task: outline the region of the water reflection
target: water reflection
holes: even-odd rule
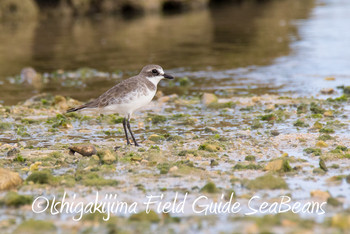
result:
[[[290,53],[290,41],[298,36],[294,20],[307,17],[313,5],[314,0],[286,0],[284,1],[264,1],[260,3],[249,1],[239,4],[226,5],[215,7],[211,9],[175,15],[154,15],[128,20],[113,17],[89,19],[80,18],[46,19],[36,22],[19,24],[14,26],[6,24],[0,25],[1,34],[0,39],[0,80],[4,82],[0,87],[2,95],[0,99],[8,104],[12,104],[31,96],[34,91],[39,92],[48,91],[72,96],[81,99],[88,98],[84,95],[77,93],[75,89],[64,89],[60,87],[47,85],[40,90],[36,90],[8,84],[6,80],[7,76],[19,74],[23,67],[31,66],[40,72],[50,72],[60,69],[77,69],[81,67],[91,67],[101,70],[110,72],[121,69],[125,71],[138,71],[144,64],[153,63],[158,63],[167,68],[180,68],[190,71],[224,70],[255,65],[264,65],[271,64],[276,58]],[[91,84],[97,94],[109,87],[111,82],[99,82],[95,84]],[[217,87],[226,84],[209,79],[206,83],[201,82],[202,89]],[[23,96],[13,95],[22,90]],[[80,86],[78,90],[85,90]]]

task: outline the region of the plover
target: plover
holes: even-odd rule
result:
[[[137,76],[134,76],[125,80],[114,86],[96,99],[78,107],[67,110],[67,113],[77,111],[96,111],[102,114],[113,114],[117,113],[124,116],[123,126],[128,146],[131,144],[128,136],[127,129],[129,130],[135,146],[139,146],[130,127],[130,119],[133,113],[151,102],[156,93],[157,85],[161,79],[165,78],[170,79],[174,79],[172,75],[165,74],[161,66],[157,65],[146,65]]]

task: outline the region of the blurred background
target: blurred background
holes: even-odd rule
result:
[[[188,77],[192,85],[184,91],[175,87],[163,88],[165,93],[196,93],[205,90],[220,93],[230,92],[240,95],[271,93],[304,95],[305,93],[317,94],[322,87],[342,85],[350,80],[350,33],[348,29],[349,22],[350,2],[345,0],[164,0],[0,0],[0,103],[7,105],[15,104],[41,92],[46,92],[69,96],[85,101],[100,94],[120,80],[138,73],[143,66],[150,63],[159,64],[178,77]]]

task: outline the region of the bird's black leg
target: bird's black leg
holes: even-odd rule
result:
[[[128,122],[126,118],[124,118],[123,122],[123,126],[126,138],[127,142],[127,145],[130,145],[131,144],[129,140],[127,130],[127,126],[126,126]]]
[[[131,135],[134,142],[135,146],[139,146],[139,144],[137,143],[135,138],[130,127],[130,125],[129,121],[130,117],[128,117],[127,122],[127,126]]]

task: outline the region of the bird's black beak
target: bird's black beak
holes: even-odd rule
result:
[[[174,77],[170,75],[166,74],[162,75],[164,76],[164,78],[170,79],[174,79]]]

